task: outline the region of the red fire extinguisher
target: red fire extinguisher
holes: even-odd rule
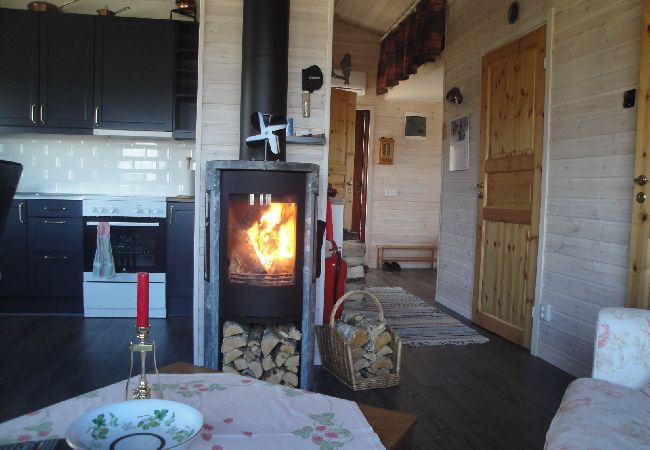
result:
[[[326,240],[331,243],[331,255],[325,258],[324,314],[323,319],[323,323],[329,323],[330,318],[334,304],[344,293],[347,274],[347,264],[342,258],[341,250],[333,239],[332,212],[330,198],[327,199],[326,222]],[[343,310],[340,307],[335,316],[336,320],[340,318]]]

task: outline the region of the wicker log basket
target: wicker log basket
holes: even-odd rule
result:
[[[362,295],[372,300],[378,310],[380,320],[384,321],[383,309],[377,297],[368,291],[352,291],[343,295],[334,306],[330,318],[330,323],[316,326],[316,332],[322,359],[323,367],[340,381],[355,391],[391,387],[398,385],[400,380],[401,348],[401,340],[387,324],[386,329],[392,336],[391,346],[394,352],[390,355],[394,367],[389,374],[373,376],[368,378],[356,376],[353,365],[352,349],[335,327],[335,319],[336,313],[346,299],[356,295]]]

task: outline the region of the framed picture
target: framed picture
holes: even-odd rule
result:
[[[389,138],[381,137],[377,142],[377,146],[378,164],[387,165],[393,165],[394,155],[394,138]]]
[[[451,135],[450,140],[449,171],[469,170],[469,115],[451,121],[450,126]]]
[[[421,113],[417,113],[407,112],[405,115],[405,129],[404,134],[406,139],[415,140],[422,140],[426,139],[426,114]]]

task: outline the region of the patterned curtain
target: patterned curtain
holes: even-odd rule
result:
[[[441,53],[444,48],[445,22],[445,0],[421,0],[412,13],[407,17],[381,41],[377,78],[376,91],[378,95],[387,93],[389,87],[395,86],[402,80],[408,79],[411,74],[415,74],[419,66],[425,63],[434,61]]]

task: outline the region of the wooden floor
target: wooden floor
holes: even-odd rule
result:
[[[315,389],[320,392],[381,407],[396,409],[417,415],[419,419],[414,432],[413,449],[509,449],[518,450],[541,449],[548,426],[572,377],[539,359],[529,355],[527,351],[481,329],[491,339],[488,344],[415,348],[404,347],[400,387],[355,393],[341,385],[323,370],[317,370]],[[0,316],[0,422],[36,409],[126,378],[128,371],[128,343],[132,336],[133,321],[129,319],[87,319],[77,318]],[[188,317],[153,321],[152,334],[159,346],[158,358],[160,367],[179,360],[192,361],[192,321]],[[435,270],[404,270],[400,272],[370,271],[366,283],[376,286],[399,286],[428,301],[432,301],[435,287]]]
[[[572,376],[538,358],[531,356],[528,351],[481,328],[481,333],[489,337],[490,343],[461,346],[415,347],[403,347],[400,385],[395,388],[355,392],[344,387],[324,371],[320,371],[315,390],[326,394],[418,415],[418,422],[414,430],[413,448],[424,450],[463,449],[526,450],[543,449],[546,431],[568,384],[573,380]],[[400,286],[464,322],[470,323],[443,306],[433,302],[435,287],[435,269],[422,269],[397,272],[371,271],[366,275],[367,286]]]

